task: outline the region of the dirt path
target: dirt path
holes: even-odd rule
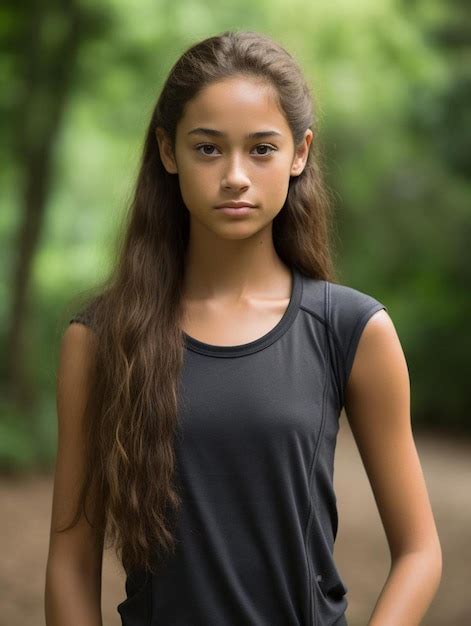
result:
[[[471,552],[471,442],[447,440],[424,436],[415,436],[440,535],[444,557],[444,571],[441,586],[422,626],[468,626],[471,622],[471,603],[468,595],[469,591]],[[45,624],[43,607],[44,577],[47,556],[52,492],[52,476],[17,481],[0,479],[0,502],[2,513],[0,521],[0,536],[2,559],[0,565],[0,626],[40,626]],[[349,626],[365,626],[388,572],[389,556],[386,540],[367,477],[346,420],[342,418],[337,447],[335,475],[339,524],[335,553],[338,568],[348,588],[349,606],[347,612]],[[104,560],[103,583],[103,626],[121,626],[115,606],[125,598],[124,581],[119,565],[113,556],[107,552]]]

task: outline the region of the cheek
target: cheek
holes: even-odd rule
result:
[[[208,179],[208,173],[203,172],[198,168],[193,166],[188,168],[180,167],[178,175],[179,177],[179,184],[182,197],[186,205],[190,208],[194,205],[195,209],[200,203],[204,204],[207,196],[209,196],[211,186]]]
[[[260,191],[265,198],[284,201],[288,191],[290,178],[289,166],[281,166],[269,170],[260,181]]]
[[[269,183],[268,190],[273,189],[279,189],[285,187],[289,180],[290,172],[290,163],[288,159],[283,157],[266,165],[257,172],[255,172],[255,177],[265,184]]]
[[[271,196],[279,195],[287,192],[289,181],[289,173],[287,174],[285,170],[280,170],[282,171],[272,173],[272,174],[266,182],[266,185],[264,185],[263,192]]]

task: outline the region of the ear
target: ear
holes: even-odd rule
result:
[[[158,143],[160,155],[163,164],[167,172],[170,174],[178,173],[177,170],[177,166],[171,145],[170,139],[164,129],[160,127],[156,127],[156,138]]]
[[[293,176],[299,176],[304,169],[308,156],[309,152],[309,148],[313,138],[313,134],[311,129],[307,129],[305,132],[304,138],[299,147],[296,149],[291,168],[290,175]]]

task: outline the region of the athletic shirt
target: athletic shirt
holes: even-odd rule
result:
[[[185,353],[181,376],[180,436],[176,439],[177,473],[183,505],[176,525],[177,549],[159,573],[127,572],[125,586],[127,598],[116,607],[125,626],[346,626],[347,588],[332,557],[339,522],[333,485],[334,455],[346,385],[363,328],[374,313],[387,307],[373,297],[346,285],[308,277],[293,267],[291,300],[280,321],[268,332],[252,342],[228,346],[212,345],[185,335]],[[70,321],[88,321],[79,314]]]

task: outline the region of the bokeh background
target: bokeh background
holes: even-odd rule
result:
[[[57,432],[55,381],[59,344],[76,299],[108,273],[116,234],[130,198],[146,126],[165,75],[183,50],[196,41],[227,29],[255,30],[273,36],[297,58],[317,99],[320,124],[318,139],[323,144],[329,184],[335,195],[335,251],[341,282],[370,293],[386,304],[398,331],[410,371],[412,424],[442,543],[444,568],[441,586],[423,624],[430,626],[471,624],[469,593],[471,550],[471,421],[469,417],[471,188],[471,17],[466,0],[236,0],[153,0],[52,0],[16,2],[5,0],[0,11],[2,89],[0,93],[1,164],[0,231],[0,551],[0,625],[45,624],[43,601]],[[336,559],[349,591],[347,617],[351,626],[365,626],[389,570],[389,551],[371,491],[346,419],[342,415],[335,474],[339,513]],[[120,624],[116,606],[125,596],[123,574],[113,555],[106,552],[103,576],[103,620],[109,626]]]

